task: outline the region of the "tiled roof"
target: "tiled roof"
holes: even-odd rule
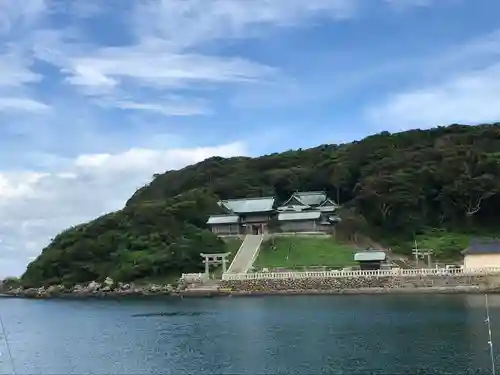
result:
[[[469,244],[467,251],[468,254],[481,254],[500,253],[500,240],[496,239],[472,239]]]
[[[338,206],[338,204],[334,202],[334,201],[329,198],[326,198],[321,204],[320,206],[323,207],[332,207],[337,208]]]
[[[277,208],[278,211],[300,212],[308,208],[308,206],[288,205],[286,206],[282,206]]]
[[[279,213],[278,218],[279,221],[283,221],[304,220],[312,220],[319,219],[321,215],[322,214],[318,211],[306,211],[302,212],[283,212]]]
[[[299,207],[306,208],[310,207],[306,205],[294,194],[277,209],[280,209],[288,207]]]
[[[324,192],[297,192],[293,194],[296,197],[303,203],[306,205],[313,206],[317,206],[327,199],[326,193]]]
[[[238,223],[239,219],[240,218],[236,215],[212,215],[214,216],[210,216],[207,222],[207,224],[229,224]]]
[[[359,252],[354,255],[354,260],[357,261],[382,261],[386,259],[386,253],[381,251],[367,251],[365,252]]]
[[[333,212],[337,210],[337,207],[335,206],[321,206],[316,208],[317,209],[323,212]]]
[[[227,209],[235,213],[245,213],[264,212],[268,212],[273,210],[274,202],[275,201],[274,197],[261,197],[259,198],[233,199],[220,201],[220,204]]]

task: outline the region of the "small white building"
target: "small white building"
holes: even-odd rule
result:
[[[470,242],[469,247],[465,250],[464,265],[464,269],[476,269],[494,267],[500,267],[500,240],[496,239],[475,239]]]
[[[385,252],[381,251],[362,251],[364,252],[359,252],[354,255],[354,260],[358,263],[361,270],[377,270],[381,269],[383,263],[387,261],[387,256]]]

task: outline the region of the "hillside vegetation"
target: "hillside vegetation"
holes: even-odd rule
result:
[[[355,238],[360,232],[403,251],[416,236],[433,244],[440,244],[429,237],[445,237],[444,256],[455,256],[463,243],[463,234],[495,231],[500,218],[500,124],[477,126],[454,125],[426,130],[416,130],[393,134],[386,132],[370,136],[361,141],[340,145],[322,145],[313,149],[290,151],[254,158],[243,157],[227,158],[214,157],[180,170],[156,174],[151,182],[136,192],[128,201],[124,209],[61,233],[29,267],[23,278],[25,282],[35,284],[57,281],[78,282],[110,276],[120,280],[132,280],[150,273],[163,275],[201,268],[199,252],[222,250],[223,244],[205,228],[205,221],[209,213],[217,212],[216,199],[275,195],[281,202],[296,190],[325,190],[335,200],[338,196],[343,209],[339,232]]]
[[[31,263],[22,278],[25,283],[30,286],[42,284],[64,284],[71,285],[92,280],[103,280],[109,276],[115,280],[124,281],[140,280],[145,278],[157,280],[185,272],[196,272],[204,269],[201,263],[200,250],[212,253],[226,252],[225,244],[204,227],[207,215],[219,210],[216,198],[197,191],[192,191],[164,201],[152,202],[124,209],[101,217],[88,223],[71,228],[59,234],[35,261]]]

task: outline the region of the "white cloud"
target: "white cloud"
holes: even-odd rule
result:
[[[18,87],[28,83],[33,83],[37,82],[41,79],[40,75],[36,74],[29,69],[29,61],[13,54],[0,54],[0,70],[2,73],[0,76],[0,87]]]
[[[169,41],[172,47],[183,48],[211,40],[222,38],[238,38],[256,34],[265,26],[283,27],[306,23],[315,15],[329,16],[333,18],[344,18],[353,16],[358,8],[359,0],[287,0],[286,2],[277,0],[254,0],[250,2],[243,2],[239,0],[194,0],[188,1],[166,0],[140,3],[135,14],[135,21],[138,26],[137,32],[140,39],[146,36],[154,36]]]
[[[223,57],[184,52],[173,52],[166,40],[148,40],[135,45],[120,47],[81,48],[75,49],[73,45],[54,38],[37,43],[35,50],[36,57],[58,67],[65,78],[65,82],[74,87],[82,94],[89,96],[97,105],[140,111],[148,111],[167,116],[180,114],[184,116],[206,114],[209,103],[200,106],[198,98],[185,97],[182,104],[171,105],[167,103],[161,104],[155,98],[152,103],[150,97],[162,97],[184,89],[199,89],[203,87],[217,88],[221,85],[248,84],[256,83],[267,77],[271,77],[277,74],[277,69],[237,57]]]
[[[0,3],[0,35],[14,32],[18,32],[31,27],[42,17],[47,9],[47,2],[44,0],[27,0],[23,1],[15,0],[2,0]]]
[[[0,174],[0,197],[5,199],[22,198],[33,194],[32,186],[38,182],[42,178],[46,176],[46,174],[33,172],[25,172],[21,173],[17,173],[13,175]],[[2,202],[0,203],[4,204],[7,202]]]
[[[10,97],[4,98],[0,97],[0,112],[7,111],[16,111],[39,112],[43,112],[48,110],[51,108],[45,104],[31,99],[25,98],[14,98]]]
[[[33,27],[41,20],[47,11],[46,2],[42,0],[32,0],[19,2],[15,0],[1,0],[0,5],[0,87],[0,112],[18,112],[22,111],[31,112],[39,112],[48,109],[46,105],[31,98],[26,86],[40,81],[42,77],[31,70],[32,61],[26,50],[23,39],[31,32]]]
[[[128,79],[133,80],[134,83],[159,87],[174,87],[192,83],[204,83],[249,82],[274,71],[270,68],[238,58],[223,58],[192,54],[175,54],[167,52],[163,43],[155,43],[155,45],[140,45],[133,47],[100,49],[94,56],[78,57],[71,58],[67,61],[68,65],[64,67],[64,72],[69,75],[68,79],[69,83],[85,86],[113,86]]]
[[[154,173],[182,167],[215,155],[227,157],[247,154],[245,146],[242,142],[212,147],[189,148],[183,149],[133,149],[115,154],[97,154],[81,155],[67,165],[65,169],[45,173],[31,172],[18,172],[0,173],[0,277],[22,273],[27,263],[48,243],[49,239],[67,227],[86,221],[108,212],[120,209],[135,190],[149,181]]]
[[[385,0],[386,3],[392,6],[400,8],[404,7],[405,8],[415,6],[421,7],[425,6],[429,6],[438,1],[434,0]],[[447,1],[445,0],[440,0],[440,2]]]
[[[411,66],[414,76],[420,75],[419,86],[391,94],[382,103],[366,108],[365,117],[376,124],[378,129],[389,127],[400,130],[417,127],[423,128],[454,123],[480,123],[500,120],[500,110],[497,104],[500,99],[500,63],[498,63],[500,55],[500,28],[489,33],[473,38],[465,43],[453,45],[432,58],[417,59],[407,64]]]
[[[166,0],[135,2],[135,9],[130,15],[128,32],[135,36],[135,42],[126,46],[110,47],[75,44],[74,38],[66,38],[58,34],[45,32],[37,40],[35,51],[37,58],[58,66],[67,83],[78,89],[80,93],[91,96],[94,102],[101,105],[152,112],[169,116],[178,112],[184,116],[209,113],[205,108],[200,111],[198,103],[189,103],[175,108],[147,100],[134,94],[145,89],[151,90],[151,95],[160,96],[179,90],[205,87],[218,88],[222,85],[247,85],[275,79],[280,72],[276,69],[261,63],[234,56],[219,56],[212,54],[195,52],[195,47],[219,39],[250,37],[261,32],[263,28],[295,26],[307,22],[314,16],[319,15],[340,18],[352,16],[357,8],[358,0],[288,0],[285,5],[280,1],[258,0],[251,2],[242,2],[238,0],[192,0],[188,1]],[[100,11],[93,1],[90,13]]]
[[[401,129],[419,127],[428,127],[453,123],[477,123],[493,121],[499,121],[500,115],[500,64],[495,64],[483,70],[471,72],[449,79],[441,84],[401,93],[392,96],[386,102],[380,106],[372,108],[367,111],[368,118],[381,125],[396,127]]]
[[[0,112],[18,112],[22,111],[29,112],[39,112],[48,110],[49,106],[36,100],[31,97],[28,86],[40,81],[42,77],[38,74],[34,73],[30,68],[31,62],[20,54],[16,53],[12,53],[12,47],[10,52],[4,54],[0,54]]]
[[[196,105],[196,103],[187,102],[185,103],[180,102],[172,103],[142,103],[127,101],[117,101],[115,104],[116,107],[127,110],[137,110],[158,113],[167,116],[189,116],[210,114],[211,112],[208,106],[202,104]]]

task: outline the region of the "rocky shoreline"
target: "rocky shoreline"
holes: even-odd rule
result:
[[[76,285],[71,287],[67,287],[63,285],[53,285],[46,287],[33,288],[11,287],[3,285],[0,289],[0,297],[27,298],[74,298],[105,297],[147,296],[162,295],[174,295],[182,290],[186,286],[180,285],[176,287],[169,285],[158,285],[154,284],[144,285],[136,285],[132,283],[116,283],[112,280],[108,278],[102,283],[94,281],[84,285]]]
[[[169,297],[192,298],[236,297],[290,296],[323,295],[388,295],[393,294],[403,295],[426,294],[470,294],[499,293],[500,289],[496,288],[494,289],[479,287],[424,287],[426,288],[404,289],[371,288],[336,290],[311,290],[247,291],[214,290],[212,291],[204,290],[160,291],[156,290],[154,291],[134,290],[133,292],[125,293],[112,291],[108,292],[80,293],[73,293],[69,292],[57,294],[44,294],[28,292],[14,293],[9,292],[0,294],[0,298],[11,298],[46,299],[52,298],[63,299],[111,298],[141,297]]]
[[[271,296],[324,295],[352,295],[397,294],[463,294],[496,293],[500,292],[500,288],[494,288],[483,286],[464,286],[432,287],[400,288],[373,287],[340,289],[314,289],[246,290],[234,290],[223,288],[210,290],[204,289],[174,288],[169,285],[159,285],[137,286],[124,284],[121,288],[98,287],[90,282],[90,287],[61,288],[56,286],[46,288],[14,289],[0,291],[0,297],[9,298],[27,298],[38,299],[61,298],[69,299],[92,298],[111,298],[168,296],[172,297],[191,298]]]

